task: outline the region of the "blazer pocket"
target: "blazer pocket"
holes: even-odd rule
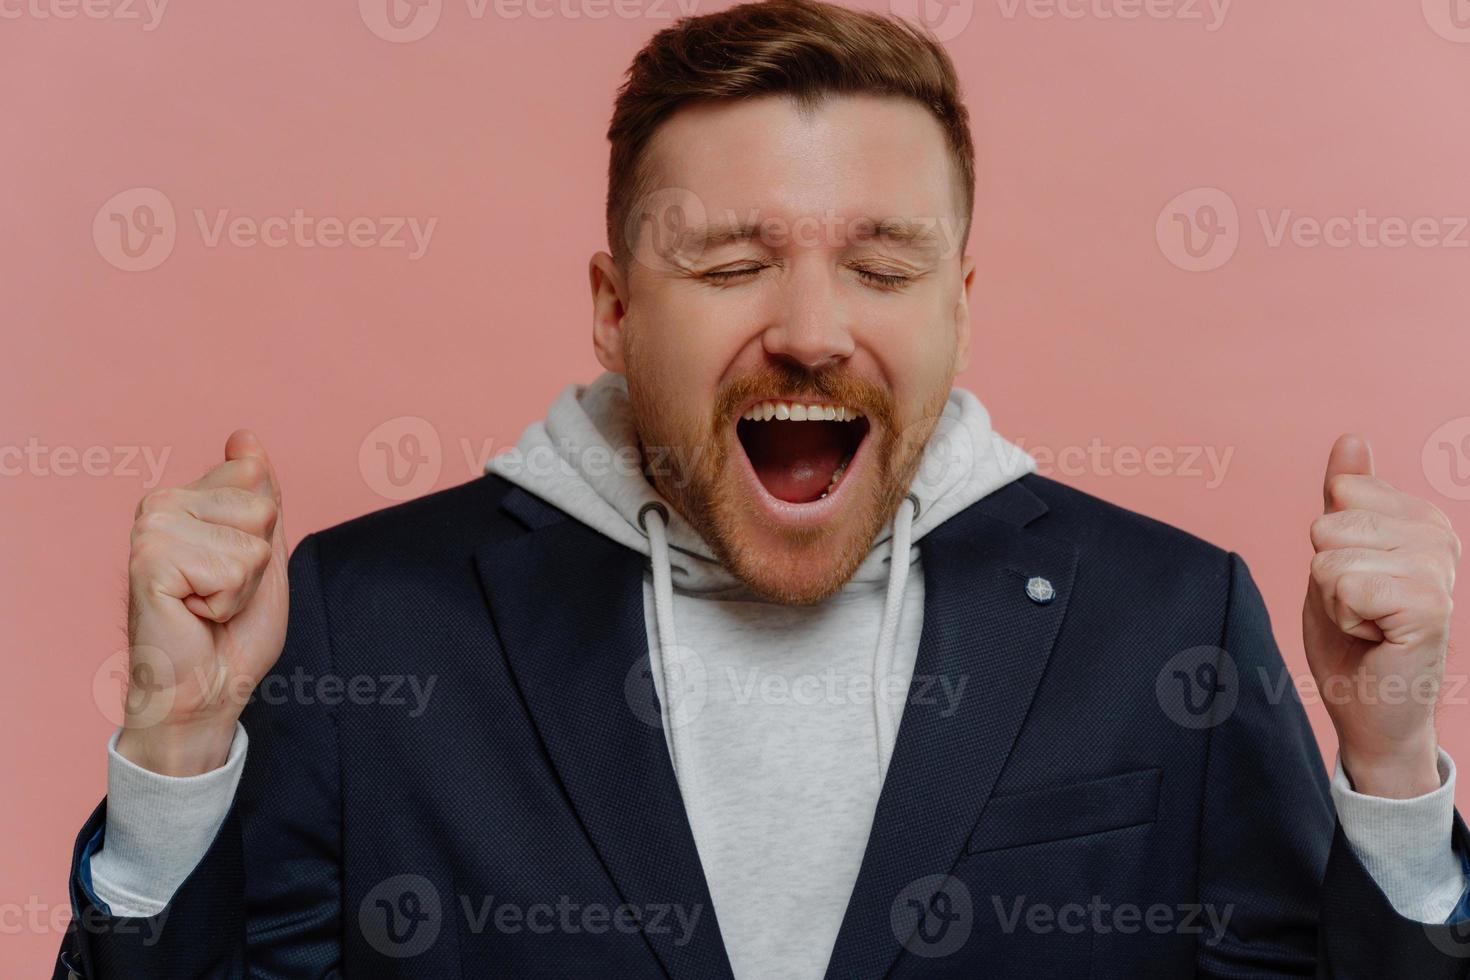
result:
[[[1156,817],[1162,769],[1148,768],[1066,785],[991,797],[967,843],[966,854],[1065,840],[1152,822]]]

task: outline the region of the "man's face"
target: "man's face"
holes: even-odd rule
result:
[[[963,253],[964,218],[953,165],[940,125],[922,106],[905,99],[832,95],[814,110],[801,111],[792,99],[774,97],[683,108],[661,126],[647,150],[655,191],[629,222],[632,256],[621,269],[603,252],[592,259],[596,349],[603,366],[625,373],[649,477],[737,577],[768,599],[788,603],[819,602],[847,582],[903,499],[956,373],[964,366],[968,340],[966,295],[973,265]]]

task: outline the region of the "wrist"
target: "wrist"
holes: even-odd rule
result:
[[[1437,739],[1431,737],[1414,745],[1397,747],[1391,752],[1367,752],[1344,743],[1340,748],[1342,766],[1355,792],[1365,795],[1393,799],[1410,799],[1431,793],[1441,788],[1443,782],[1439,769]]]
[[[144,728],[125,728],[119,735],[115,747],[118,754],[131,763],[156,774],[173,777],[187,777],[201,775],[219,768],[227,762],[235,734],[236,721],[232,718],[226,723],[221,720],[202,721],[184,725],[157,724]]]

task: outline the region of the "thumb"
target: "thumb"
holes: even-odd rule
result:
[[[263,445],[252,429],[245,428],[234,430],[226,441],[224,452],[225,460],[234,460],[249,456],[254,456],[266,459],[267,455]]]
[[[1371,448],[1366,439],[1355,433],[1343,433],[1335,442],[1330,452],[1324,477],[1324,508],[1331,512],[1332,506],[1328,489],[1334,477],[1345,474],[1374,475],[1374,467]]]
[[[265,463],[266,476],[271,494],[279,507],[281,503],[281,489],[276,473],[263,444],[253,430],[246,428],[234,430],[226,441],[224,453],[227,462],[247,457],[257,457]],[[278,517],[278,529],[280,524]]]

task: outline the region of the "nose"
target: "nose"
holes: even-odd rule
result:
[[[783,285],[777,308],[762,336],[763,348],[772,357],[791,361],[813,370],[831,366],[851,356],[856,347],[847,316],[841,302],[834,270],[825,271],[812,262],[798,273],[794,272]]]

